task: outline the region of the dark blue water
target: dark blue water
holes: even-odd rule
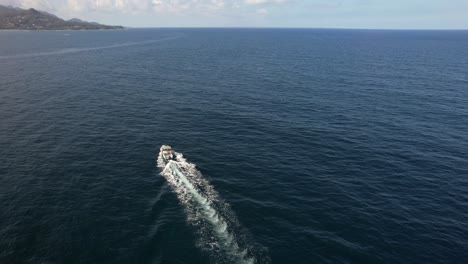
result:
[[[0,32],[0,263],[232,263],[229,258],[204,242],[202,228],[193,221],[193,216],[157,168],[155,161],[161,144],[169,144],[194,164],[216,194],[219,203],[229,209],[232,233],[256,263],[468,263],[468,31],[265,30],[253,29],[154,29],[148,30],[70,32]]]

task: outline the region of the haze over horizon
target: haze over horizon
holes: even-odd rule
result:
[[[447,1],[435,0],[424,1],[420,0],[405,1],[401,0],[392,1],[362,0],[215,0],[0,0],[0,4],[24,8],[33,8],[49,12],[66,19],[77,17],[85,20],[130,27],[289,27],[312,28],[350,28],[373,29],[468,29],[468,17],[465,13],[468,9],[468,1],[460,0]]]

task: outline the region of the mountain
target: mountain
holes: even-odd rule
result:
[[[69,20],[68,21],[68,22],[81,23],[87,23],[87,22],[77,18],[73,18]]]
[[[27,10],[15,7],[0,5],[0,30],[73,30],[86,30],[109,29],[125,29],[121,26],[111,26],[99,24],[99,23],[83,21],[75,18],[67,21],[44,11],[39,11],[32,8]]]

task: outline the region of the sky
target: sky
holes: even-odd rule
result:
[[[0,4],[27,8],[34,8],[50,12],[66,19],[76,18],[108,24],[132,27],[288,27],[311,28],[351,28],[374,29],[468,29],[468,0],[0,0]]]

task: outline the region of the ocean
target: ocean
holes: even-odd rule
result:
[[[0,31],[0,263],[149,263],[153,264],[254,263],[308,264],[317,263],[468,263],[468,31],[429,31],[298,29],[134,29],[119,31]],[[177,168],[158,164],[159,147],[170,144],[180,159]]]

